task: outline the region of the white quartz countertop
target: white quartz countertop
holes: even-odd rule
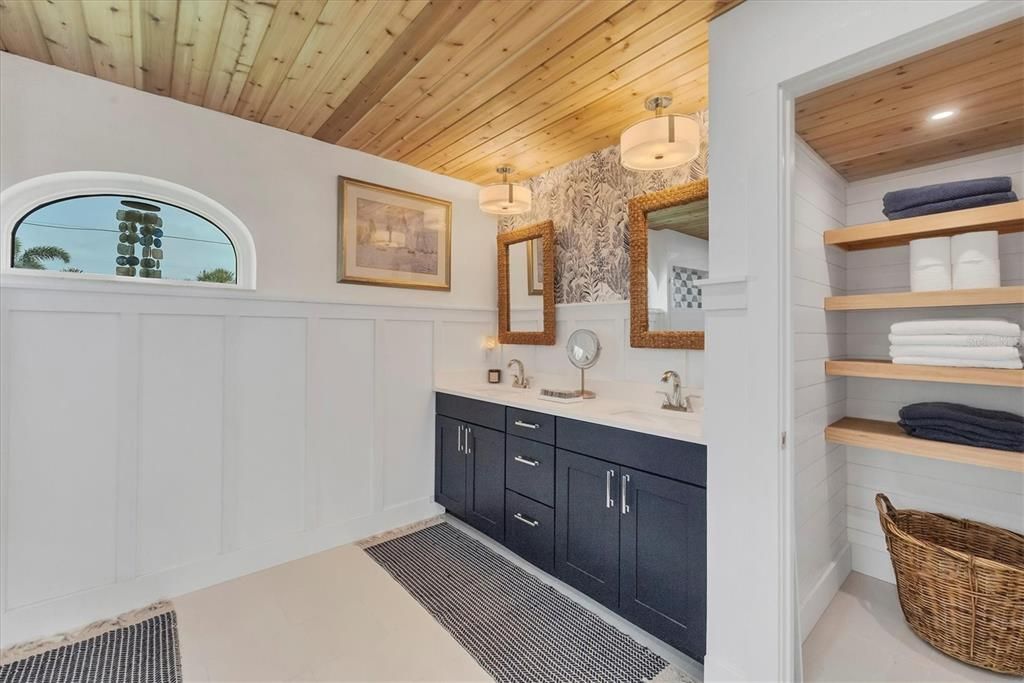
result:
[[[505,384],[471,384],[438,382],[434,388],[436,392],[449,394],[548,414],[613,427],[704,445],[702,413],[686,413],[664,410],[655,407],[643,406],[614,399],[597,398],[574,403],[561,403],[540,399],[538,389],[518,389]]]

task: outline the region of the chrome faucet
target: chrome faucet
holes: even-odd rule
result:
[[[507,368],[512,369],[515,365],[517,370],[513,370],[513,380],[512,385],[515,387],[525,389],[529,388],[529,379],[525,374],[525,369],[521,360],[517,359],[513,359],[509,361]]]
[[[684,412],[690,412],[689,401],[683,398],[680,378],[677,372],[672,370],[668,370],[663,373],[660,383],[670,383],[670,391],[659,390],[657,393],[663,394],[666,398],[661,407],[663,409]]]

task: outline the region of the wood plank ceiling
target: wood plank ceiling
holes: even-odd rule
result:
[[[848,180],[856,180],[1011,146],[1024,144],[1024,20],[1016,20],[822,89],[798,98],[796,105],[796,129],[806,142]],[[952,117],[931,121],[930,115],[946,110],[955,112]]]
[[[671,111],[683,114],[707,107],[707,21],[738,0],[0,0],[0,48],[12,53],[473,182],[496,182],[495,167],[510,162],[524,178],[617,142],[621,129],[649,115],[642,101],[653,93],[670,92],[676,99]]]

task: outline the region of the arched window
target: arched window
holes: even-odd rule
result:
[[[11,187],[0,195],[4,241],[3,248],[3,270],[10,272],[149,282],[206,283],[247,288],[255,287],[255,260],[251,236],[236,216],[219,204],[187,188],[156,179],[125,174],[76,172],[40,177]]]

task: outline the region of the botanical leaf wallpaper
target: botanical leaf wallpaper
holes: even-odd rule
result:
[[[546,220],[554,221],[556,236],[555,283],[556,303],[602,302],[629,299],[629,257],[628,200],[634,196],[705,178],[708,160],[707,137],[708,114],[705,110],[692,115],[701,125],[701,152],[689,165],[663,171],[639,172],[627,170],[620,164],[618,146],[612,146],[550,170],[525,182],[533,193],[532,211],[518,216],[501,218],[498,230],[505,231]]]

